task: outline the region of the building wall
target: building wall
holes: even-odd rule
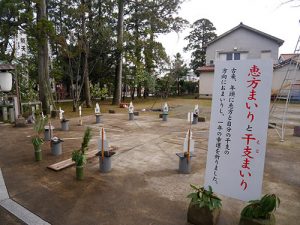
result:
[[[200,74],[200,95],[212,95],[213,91],[213,84],[214,72],[205,72]],[[288,66],[284,66],[284,67],[277,69],[273,71],[272,90],[272,94],[277,94],[277,93],[280,88],[286,74]],[[296,83],[300,84],[300,72],[299,68],[296,72],[296,80],[298,80],[298,82]],[[300,86],[296,88],[300,88]]]
[[[193,71],[189,71],[187,75],[188,76],[186,76],[181,79],[185,81],[198,82],[199,78],[197,76]]]
[[[248,30],[244,28],[240,28],[218,40],[207,47],[206,54],[206,64],[209,65],[211,60],[215,61],[220,59],[219,54],[223,52],[223,53],[230,52],[240,52],[244,57],[246,52],[246,59],[266,58],[270,58],[269,57],[273,59],[274,63],[276,63],[278,59],[278,50],[279,46],[276,42],[271,40],[256,33]]]
[[[272,89],[272,94],[274,94],[279,90],[284,79],[284,75],[285,77],[287,67],[283,67],[278,69],[277,69],[273,71]]]
[[[199,93],[201,95],[207,95],[211,96],[213,91],[213,82],[214,72],[204,72],[202,73],[201,73],[199,81],[200,84],[199,85],[200,88]]]
[[[275,69],[273,73],[272,90],[272,94],[276,94],[280,88],[283,81],[287,73],[287,71],[289,67],[288,65],[285,66],[278,69]],[[299,84],[295,89],[297,88],[298,90],[300,87],[300,69],[296,70],[296,78],[297,82],[295,83]],[[289,73],[289,77],[293,77],[295,72],[294,67],[291,67],[290,70],[291,70]]]

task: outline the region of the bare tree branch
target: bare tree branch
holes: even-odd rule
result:
[[[290,7],[299,7],[300,5],[300,0],[288,0],[283,2],[279,5],[281,6],[289,4],[294,4],[294,3],[297,5],[293,5]]]

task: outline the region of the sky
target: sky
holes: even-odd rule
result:
[[[236,26],[241,22],[246,25],[258,30],[262,31],[268,34],[284,40],[284,44],[279,49],[279,54],[286,53],[293,53],[300,34],[300,7],[293,7],[293,4],[280,5],[287,0],[187,0],[181,5],[181,9],[179,12],[179,16],[189,21],[191,24],[197,20],[203,18],[210,20],[216,28],[216,34],[220,35]],[[175,32],[165,35],[161,35],[157,38],[164,46],[168,55],[172,57],[178,52],[181,53],[186,62],[189,63],[190,59],[190,53],[184,53],[183,48],[188,44],[184,39],[189,33],[191,29],[187,29],[182,32],[177,34]],[[298,5],[300,5],[300,1],[298,1]]]

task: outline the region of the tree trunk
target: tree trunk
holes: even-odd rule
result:
[[[117,36],[117,53],[116,51],[117,57],[116,73],[115,78],[115,87],[113,99],[112,105],[119,105],[121,102],[121,97],[122,77],[122,64],[123,56],[122,58],[123,48],[123,33],[124,5],[124,0],[118,0],[118,17]]]
[[[40,100],[42,103],[42,109],[44,113],[49,113],[50,110],[49,107],[51,103],[55,109],[53,98],[51,91],[49,79],[49,67],[48,46],[48,39],[47,34],[43,34],[42,37],[37,40],[38,44],[38,70],[39,92],[39,96]],[[36,3],[37,12],[37,23],[41,22],[43,20],[47,20],[46,4],[46,0],[41,0]]]
[[[90,90],[90,85],[88,71],[88,53],[85,53],[84,56],[84,89],[86,105],[87,108],[91,108],[92,106]]]
[[[149,95],[149,88],[145,86],[144,92],[143,96],[145,100]]]
[[[137,88],[137,97],[140,98],[142,97],[142,88],[141,83],[138,83]]]
[[[123,85],[123,92],[122,101],[125,102],[126,95],[127,91],[126,78],[125,81]]]
[[[177,77],[177,96],[181,95],[180,94],[180,88],[179,81],[179,77]]]
[[[133,101],[135,97],[135,88],[134,86],[131,90],[131,100]]]
[[[139,34],[140,26],[140,22],[136,15],[134,26],[134,30],[135,48],[135,56],[136,60],[135,67],[135,74],[134,74],[136,78],[140,75],[142,63],[142,50],[140,32]],[[140,80],[138,78],[137,83],[137,97],[140,98],[142,97],[141,90],[142,92],[142,85]],[[139,10],[138,3],[135,7],[135,14],[137,14],[138,16]]]
[[[86,34],[86,21],[85,12],[83,12],[82,15],[82,26],[83,38],[84,51],[83,55],[84,59],[84,68],[83,72],[84,82],[84,94],[86,105],[87,108],[91,108],[92,106],[90,90],[89,74],[88,65],[89,46],[89,45]],[[85,5],[85,0],[81,0],[81,4],[84,5]]]

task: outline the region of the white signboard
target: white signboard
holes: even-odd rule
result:
[[[261,197],[264,164],[266,145],[268,121],[272,79],[272,64],[271,60],[241,60],[239,61],[224,61],[216,62],[215,68],[213,96],[212,108],[207,160],[205,178],[205,187],[211,185],[214,191],[227,196],[246,201],[257,199]]]
[[[22,56],[27,56],[28,52],[27,37],[26,32],[22,30],[18,30],[18,33],[16,39],[16,57],[18,58]]]

